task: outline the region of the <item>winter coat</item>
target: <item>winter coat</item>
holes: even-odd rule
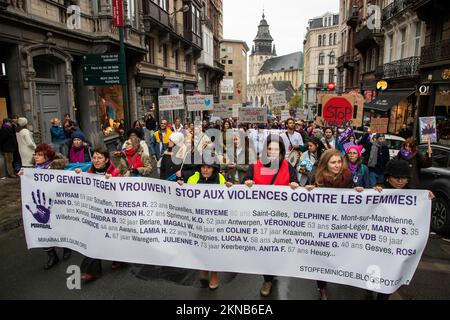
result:
[[[423,155],[419,152],[417,152],[408,158],[404,158],[399,151],[396,159],[401,159],[407,161],[409,165],[410,171],[410,177],[408,185],[409,189],[415,189],[419,188],[420,184],[420,173],[421,169],[428,168],[432,166],[432,158],[427,155],[429,154]]]
[[[161,160],[160,175],[160,179],[165,180],[166,180],[181,169],[181,164],[182,166],[183,159],[177,157],[175,163],[172,159],[172,153],[166,151]]]
[[[154,158],[149,156],[150,155],[146,155],[141,147],[138,151],[138,155],[143,163],[143,167],[137,169],[138,176],[146,177],[150,177],[152,173],[157,167],[156,161],[154,161]],[[124,157],[120,157],[119,165],[117,167],[122,177],[129,177],[133,176],[133,170],[130,169],[130,165],[125,155]]]
[[[293,182],[298,183],[297,174],[295,169],[290,163],[285,160],[284,159],[280,165],[280,169],[275,180],[272,185],[288,185]],[[243,180],[244,182],[250,180],[254,181],[256,185],[257,184],[266,185],[271,185],[270,180],[267,184],[258,183],[258,177],[264,176],[265,179],[265,180],[269,180],[273,179],[274,175],[272,175],[269,179],[269,175],[256,172],[258,167],[262,168],[261,164],[261,160],[257,160],[254,164],[250,165],[248,170]],[[280,179],[283,179],[283,176],[288,176],[286,183],[280,183]],[[284,173],[282,171],[284,167]]]
[[[358,167],[358,168],[354,175],[353,174],[353,179],[354,187],[359,187],[368,188],[375,187],[370,184],[370,172],[367,166],[361,163]]]
[[[237,173],[238,183],[244,183],[245,176],[249,169],[250,164],[252,164],[256,161],[257,157],[255,150],[249,145],[246,151],[244,147],[236,156],[236,159],[234,159],[234,151],[228,150],[227,153],[227,159],[232,163],[236,163],[236,168],[230,170],[226,164],[222,167],[226,172],[225,178],[229,181],[235,183],[236,181],[236,175]]]
[[[3,125],[1,129],[0,130],[0,151],[7,153],[13,153],[17,151],[18,149],[17,140],[15,130],[13,126],[10,127]]]
[[[65,141],[66,140],[66,136],[63,128],[58,126],[52,126],[50,129],[52,143],[61,143]]]
[[[92,160],[91,158],[92,152],[91,148],[87,145],[84,145],[84,163],[91,162]],[[74,163],[74,162],[70,157],[70,150],[72,149],[69,149],[68,154],[69,163]]]
[[[16,135],[17,139],[18,147],[22,162],[22,166],[26,167],[30,167],[33,166],[33,155],[36,148],[32,134],[28,129],[24,128],[22,128]]]
[[[49,165],[48,169],[55,170],[64,170],[65,167],[68,163],[68,159],[63,156],[62,154],[58,153],[56,153],[55,157],[51,162],[50,167]],[[32,161],[32,165],[35,166],[36,166],[34,159]]]

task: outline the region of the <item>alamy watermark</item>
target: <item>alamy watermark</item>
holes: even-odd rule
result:
[[[367,28],[371,30],[379,30],[381,29],[382,15],[382,10],[379,6],[375,5],[371,5],[367,7],[369,8],[368,9]]]
[[[81,290],[81,271],[79,266],[75,265],[71,265],[67,268],[66,273],[70,275],[66,280],[66,285],[69,290]]]

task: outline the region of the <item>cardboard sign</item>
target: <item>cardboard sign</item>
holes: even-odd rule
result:
[[[196,95],[192,96],[187,96],[187,104],[188,110],[189,112],[202,111],[212,111],[214,108],[214,99],[213,95]]]
[[[356,127],[362,126],[363,111],[364,105],[364,97],[360,94],[351,94],[340,95],[334,94],[318,94],[318,114],[319,120],[323,121],[324,125],[336,127],[336,126],[343,127],[349,126]]]
[[[239,110],[239,122],[242,123],[259,124],[263,124],[267,123],[267,112],[266,108],[258,108],[240,107]]]
[[[389,118],[372,118],[370,122],[370,126],[372,134],[373,133],[386,134],[388,131]]]
[[[213,111],[214,116],[223,119],[228,119],[233,117],[233,108],[234,107],[221,104],[214,106],[214,113]]]
[[[272,107],[282,107],[287,105],[286,96],[286,92],[282,91],[277,91],[279,92],[274,92],[272,95]]]
[[[419,118],[420,128],[420,139],[421,143],[425,143],[429,141],[429,139],[431,139],[430,143],[437,143],[437,138],[436,121],[436,117],[421,117]]]
[[[182,110],[185,108],[184,100],[184,96],[182,95],[168,95],[166,96],[160,96],[158,97],[159,105],[159,110],[161,111]]]

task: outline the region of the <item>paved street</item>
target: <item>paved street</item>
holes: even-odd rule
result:
[[[23,229],[18,228],[0,236],[0,282],[1,286],[0,299],[142,299],[197,300],[253,300],[264,299],[259,296],[259,287],[262,281],[262,276],[241,274],[220,274],[221,286],[217,291],[202,288],[195,271],[136,265],[132,265],[120,270],[112,271],[110,262],[103,262],[104,273],[102,278],[93,283],[82,285],[81,290],[68,290],[66,286],[66,269],[70,264],[81,264],[82,256],[76,253],[69,261],[62,262],[51,271],[44,271],[43,266],[46,260],[46,254],[40,249],[27,250]],[[428,299],[450,299],[450,244],[436,236],[431,236],[428,246],[411,285],[403,288],[390,298],[395,300]],[[270,299],[291,300],[310,300],[317,299],[317,293],[314,281],[290,278],[279,278],[275,283],[274,291]],[[367,300],[372,298],[365,290],[339,285],[330,284],[329,290],[330,299],[340,300],[345,299]]]

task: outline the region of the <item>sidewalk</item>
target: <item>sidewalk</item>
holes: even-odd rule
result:
[[[0,234],[1,234],[21,226],[23,225],[22,219],[21,204],[21,196],[20,179],[0,178]]]

